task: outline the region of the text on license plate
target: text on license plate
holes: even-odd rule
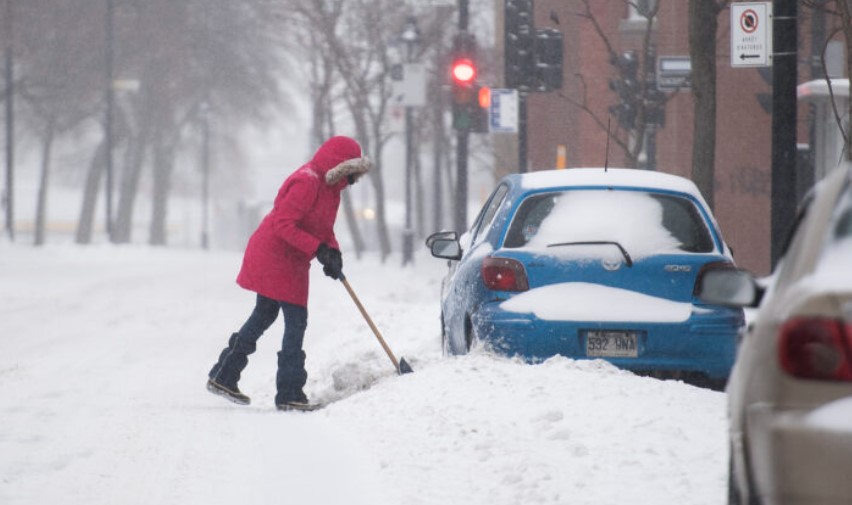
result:
[[[623,331],[593,330],[586,331],[586,355],[590,357],[638,357],[638,343],[637,332]]]

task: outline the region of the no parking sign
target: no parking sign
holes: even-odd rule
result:
[[[740,2],[731,4],[731,67],[758,67],[771,65],[772,41],[772,2]]]

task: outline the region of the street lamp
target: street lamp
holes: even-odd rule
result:
[[[405,184],[405,227],[403,231],[403,243],[402,248],[403,266],[409,263],[413,263],[413,241],[412,218],[412,174],[414,163],[413,140],[413,108],[410,104],[405,106],[405,141],[406,161]],[[420,32],[414,16],[410,16],[399,38],[406,44],[406,63],[413,63],[415,52],[421,39]],[[411,75],[403,77],[410,80]]]

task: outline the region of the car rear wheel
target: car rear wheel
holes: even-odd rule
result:
[[[749,480],[751,488],[748,501],[743,500],[741,491],[738,487],[734,475],[733,458],[731,455],[729,458],[728,485],[728,505],[761,505],[760,500],[755,496],[754,489],[750,478]]]
[[[442,353],[444,357],[448,356],[450,354],[449,349],[449,344],[447,334],[446,326],[443,311],[440,316],[441,328],[441,341]]]
[[[742,505],[740,494],[735,482],[733,464],[732,456],[729,460],[728,481],[728,505]]]
[[[470,352],[472,346],[475,339],[474,334],[472,322],[468,315],[465,320],[465,344],[466,352]]]

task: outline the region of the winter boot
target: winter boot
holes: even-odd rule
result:
[[[207,383],[207,390],[214,394],[221,396],[237,404],[244,405],[249,405],[251,400],[248,396],[239,391],[239,389],[235,386],[229,387],[219,383],[212,379],[209,379]]]
[[[282,398],[286,398],[280,401],[278,397],[282,396],[281,394],[277,395],[276,402],[276,409],[283,411],[312,411],[321,408],[321,404],[311,404],[303,391],[299,390],[298,391],[292,392]]]
[[[218,360],[211,369],[208,375],[209,380],[207,386],[209,391],[221,395],[238,404],[250,404],[250,398],[239,391],[238,384],[242,370],[246,367],[248,360],[248,355],[254,352],[256,348],[255,342],[246,342],[239,338],[239,334],[234,332],[229,339],[228,346],[222,351]]]
[[[275,400],[277,405],[289,403],[302,403],[307,404],[308,400],[303,391],[307,378],[307,373],[305,369],[305,353],[300,349],[293,352],[278,352],[278,369],[276,377],[276,382],[277,392]]]

